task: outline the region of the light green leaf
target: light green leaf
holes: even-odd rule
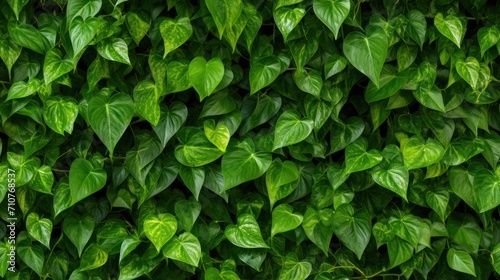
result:
[[[410,37],[418,44],[421,50],[425,41],[427,28],[427,23],[424,14],[418,10],[410,10],[407,15],[408,21],[408,25],[407,23],[406,31]]]
[[[443,100],[443,97],[440,89],[435,85],[431,84],[427,82],[420,82],[413,94],[417,101],[426,107],[437,111],[444,112],[446,111]]]
[[[226,153],[223,155],[221,164],[224,181],[224,190],[228,190],[239,185],[239,184],[256,179],[263,175],[268,169],[271,164],[272,158],[271,154],[262,152],[249,151],[245,149],[236,147],[228,149]]]
[[[52,232],[53,226],[52,221],[46,218],[40,219],[39,215],[35,212],[31,212],[27,217],[26,222],[26,228],[30,236],[32,237],[41,243],[50,250],[50,240]]]
[[[19,20],[19,15],[21,11],[26,4],[28,4],[29,0],[7,0],[7,2],[16,16],[16,19]]]
[[[389,261],[389,268],[395,267],[409,260],[413,255],[414,251],[411,244],[400,238],[396,237],[389,241],[388,240],[387,246],[390,263]]]
[[[150,20],[147,14],[143,13],[136,13],[129,11],[126,15],[125,21],[127,28],[135,43],[139,45],[144,36],[146,35],[149,30],[150,26]],[[161,26],[160,31],[161,33]]]
[[[278,279],[281,280],[304,280],[308,278],[312,271],[312,264],[307,261],[303,261],[299,262],[296,253],[288,253],[285,257]]]
[[[481,68],[477,59],[471,56],[466,59],[467,60],[460,59],[456,61],[455,66],[457,72],[473,89],[477,90],[480,82],[480,74]]]
[[[213,93],[217,86],[222,80],[224,76],[224,66],[220,58],[218,57],[213,58],[207,62],[203,57],[195,57],[189,65],[189,80],[197,92],[199,96],[201,101]]]
[[[69,34],[73,49],[73,56],[76,57],[80,52],[82,50],[88,45],[97,33],[100,24],[98,18],[89,18],[84,21],[81,17],[77,17],[70,23],[69,30]]]
[[[478,30],[477,33],[478,42],[481,50],[481,58],[483,57],[486,51],[497,44],[497,43],[500,39],[500,31],[497,26],[493,25],[494,26],[487,27],[483,27]]]
[[[385,65],[382,70],[380,77],[380,84],[378,88],[376,87],[374,83],[369,83],[366,89],[365,94],[365,100],[369,103],[385,99],[394,95],[407,84],[410,78],[410,74],[409,71],[403,71],[398,73],[395,68],[389,65]]]
[[[189,76],[189,68],[190,62],[186,60],[179,61],[172,61],[168,63],[166,71],[167,72],[166,91],[167,94],[183,91],[188,89],[192,87]]]
[[[394,161],[386,166],[381,165],[377,166],[371,170],[371,174],[374,181],[381,186],[397,194],[404,199],[407,200],[406,196],[407,190],[409,183],[409,172],[401,162]]]
[[[342,204],[336,208],[333,218],[332,226],[335,234],[344,245],[355,253],[360,260],[367,246],[371,236],[371,217],[367,210],[363,208],[355,211],[351,205],[347,204]]]
[[[427,203],[439,216],[443,221],[446,219],[445,214],[446,216],[446,212],[450,198],[450,194],[449,193],[446,189],[441,188],[439,189],[433,190],[429,190],[426,194],[425,198]]]
[[[29,187],[34,190],[38,192],[52,195],[52,186],[55,180],[54,176],[51,169],[48,165],[44,165],[39,168],[35,168],[33,177],[28,186]]]
[[[0,40],[0,57],[4,63],[7,67],[8,72],[9,76],[9,81],[11,78],[11,70],[13,66],[18,59],[21,54],[22,50],[22,47],[13,42],[12,38],[8,38],[6,39]]]
[[[107,60],[114,61],[126,64],[131,66],[130,60],[128,54],[128,45],[123,39],[119,38],[114,38],[112,39],[108,39],[101,41],[97,42],[97,50],[100,55]]]
[[[476,196],[475,186],[473,183],[476,174],[478,170],[477,168],[478,164],[473,164],[466,169],[462,166],[454,167],[450,169],[449,174],[450,186],[454,193],[458,196],[465,202],[473,209],[479,212],[478,199]],[[482,166],[479,167],[482,168]]]
[[[214,161],[220,157],[224,153],[213,144],[209,140],[201,129],[193,127],[183,127],[177,134],[180,143],[175,148],[175,157],[183,165],[191,167],[199,167]]]
[[[159,100],[160,94],[159,90],[153,82],[149,80],[145,80],[138,83],[133,92],[134,103],[136,110],[138,114],[149,122],[150,122],[152,126],[157,126],[160,120],[160,114],[161,116]]]
[[[80,16],[84,21],[89,17],[93,17],[100,11],[102,4],[102,0],[71,0],[73,1],[68,1],[66,13],[67,19],[67,23],[70,24],[75,17]]]
[[[164,43],[164,53],[163,58],[165,58],[168,54],[182,45],[191,37],[193,33],[193,29],[191,25],[190,19],[186,17],[181,17],[176,19],[172,19],[168,18],[162,21],[160,25],[160,33],[163,39]]]
[[[471,256],[466,252],[457,250],[453,248],[450,248],[447,253],[446,259],[449,266],[453,269],[457,271],[476,276],[474,264],[474,262]]]
[[[144,232],[147,237],[153,244],[159,253],[162,248],[174,235],[177,229],[177,220],[173,215],[166,213],[163,214],[150,214],[144,219],[143,224],[143,228]]]
[[[270,248],[265,242],[261,234],[259,226],[256,220],[253,215],[247,214],[243,214],[238,216],[238,220],[237,225],[228,225],[226,228],[224,233],[227,239],[234,245],[243,248]]]
[[[288,36],[299,23],[306,13],[305,9],[295,7],[297,8],[281,7],[283,8],[278,8],[274,10],[273,15],[276,25],[283,36],[285,43]]]
[[[488,170],[483,169],[475,173],[473,183],[475,195],[476,196],[480,214],[494,208],[500,205],[500,179]]]
[[[16,250],[21,260],[30,268],[37,273],[38,276],[42,277],[43,268],[45,260],[44,252],[41,246],[35,245],[21,245],[16,248]]]
[[[368,141],[364,138],[359,138],[355,141],[347,146],[345,150],[345,156],[346,172],[351,173],[369,169],[379,164],[383,159],[383,157],[378,150],[373,149],[367,152],[368,145]]]
[[[284,6],[288,6],[300,3],[304,1],[305,0],[277,0],[276,7],[275,5],[274,9],[277,9]]]
[[[389,219],[389,223],[391,227],[395,234],[404,240],[408,242],[415,248],[416,248],[420,239],[421,229],[421,224],[422,222],[419,217],[413,215],[408,213],[406,213],[399,217],[393,216]]]
[[[44,62],[43,68],[44,76],[44,80],[46,85],[50,84],[53,81],[67,73],[69,73],[74,67],[72,60],[68,59],[63,59],[62,54],[60,50],[55,48],[47,52]]]
[[[342,24],[347,17],[351,9],[349,0],[313,0],[313,9],[316,16],[331,30],[337,40],[338,32]]]
[[[51,129],[59,134],[64,135],[65,130],[69,134],[73,132],[74,123],[78,115],[78,106],[71,97],[63,96],[65,97],[58,96],[54,96],[49,98],[44,102],[43,113],[44,121]]]
[[[175,236],[166,243],[162,250],[164,257],[182,262],[192,266],[197,267],[202,255],[201,246],[197,238],[192,233],[186,232],[176,237]]]
[[[226,125],[221,124],[217,124],[216,126],[215,120],[211,119],[210,120],[206,120],[204,123],[204,131],[206,136],[209,141],[217,147],[220,151],[225,152],[230,139],[230,134],[229,130]]]
[[[66,217],[65,216],[62,226],[63,230],[65,234],[76,247],[78,251],[78,256],[82,257],[81,256],[83,250],[90,239],[94,230],[95,223],[92,216],[88,215],[81,217],[73,213]]]
[[[8,24],[8,31],[11,38],[17,45],[27,48],[43,55],[50,49],[52,48],[51,44],[47,38],[37,29],[30,24],[22,23],[18,23],[11,21]]]
[[[347,59],[339,54],[335,54],[333,55],[328,57],[324,65],[325,80],[337,74],[342,72],[344,70],[348,63]]]
[[[308,93],[313,95],[318,98],[320,98],[321,91],[323,86],[323,80],[319,71],[314,70],[308,71],[304,69],[297,69],[293,74],[293,79],[296,84],[299,88],[301,90]]]
[[[134,106],[131,96],[120,93],[112,95],[109,99],[104,96],[96,96],[91,99],[88,104],[88,109],[89,123],[104,144],[108,149],[112,159],[114,148],[129,125],[134,113]]]
[[[299,172],[294,162],[290,161],[286,161],[282,162],[279,158],[273,161],[267,171],[266,176],[266,180],[267,192],[269,197],[271,208],[272,209],[275,203],[279,200],[284,198],[293,192],[297,186],[299,176]]]
[[[268,56],[251,61],[250,68],[249,78],[250,84],[251,94],[253,94],[265,87],[269,86],[282,72],[282,62],[279,57],[275,56]]]
[[[206,0],[205,3],[208,9],[214,20],[218,30],[219,36],[219,40],[223,35],[225,30],[231,27],[236,22],[242,11],[244,6],[242,0]]]
[[[302,224],[303,219],[303,215],[299,213],[293,213],[293,207],[288,204],[281,204],[275,208],[272,212],[272,224],[271,235],[272,237],[279,233],[286,232],[294,229],[298,227]]]
[[[500,244],[497,244],[492,250],[490,255],[492,260],[493,266],[496,272],[499,273],[500,273]]]
[[[95,244],[91,244],[83,253],[83,254],[80,261],[80,265],[78,269],[76,271],[80,272],[85,271],[92,270],[98,268],[102,266],[107,262],[108,258],[108,253],[97,245]]]
[[[388,39],[384,30],[378,26],[373,26],[368,28],[365,35],[357,31],[353,31],[347,35],[343,43],[343,48],[345,56],[354,67],[367,76],[376,86],[378,88],[380,84],[379,79],[387,54],[388,48]]]
[[[404,145],[401,150],[404,160],[404,165],[408,170],[420,168],[429,166],[437,162],[441,159],[444,154],[444,148],[440,143],[433,139],[429,138],[425,141],[423,137],[419,135],[417,135],[410,138]]]
[[[8,96],[6,101],[13,99],[17,99],[22,98],[33,95],[35,93],[39,90],[42,85],[40,80],[35,78],[30,80],[26,83],[23,81],[19,81],[14,83],[9,89]]]
[[[299,112],[295,110],[286,110],[278,119],[276,125],[274,138],[273,145],[273,150],[283,147],[292,145],[300,142],[307,138],[312,131],[314,123],[312,119],[306,118],[302,118]]]
[[[460,48],[461,42],[465,34],[466,30],[466,23],[464,22],[458,17],[454,15],[447,15],[445,19],[443,15],[440,11],[434,18],[434,24],[438,31],[444,36],[450,40],[456,45]]]
[[[330,224],[333,220],[333,211],[330,209],[326,209],[317,211],[310,207],[308,207],[304,215],[302,226],[308,238],[317,246],[327,255],[329,250],[330,243],[333,236],[333,232],[332,225]]]
[[[107,177],[107,173],[102,169],[94,167],[90,161],[80,158],[76,158],[71,165],[69,175],[69,184],[71,196],[71,205],[72,205],[103,188],[106,182]]]

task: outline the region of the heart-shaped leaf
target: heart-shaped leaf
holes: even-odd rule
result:
[[[471,256],[466,252],[457,250],[454,248],[450,248],[447,253],[446,259],[449,266],[454,270],[475,276],[476,276],[474,264],[474,262]]]
[[[93,217],[88,215],[81,217],[74,214],[64,218],[62,227],[65,234],[76,247],[78,251],[78,255],[81,256],[83,250],[90,239],[94,230],[95,223]]]
[[[78,106],[72,98],[64,96],[65,97],[55,96],[49,98],[44,102],[43,115],[45,121],[48,126],[53,130],[59,134],[64,135],[65,131],[70,134],[72,133],[75,121],[78,115]]]
[[[192,234],[188,232],[184,232],[178,237],[175,236],[166,243],[162,250],[164,257],[182,262],[192,266],[197,267],[202,255],[201,246],[198,239]]]
[[[109,99],[104,96],[96,96],[91,99],[88,104],[88,109],[89,123],[104,144],[108,149],[112,158],[114,148],[127,128],[134,114],[134,106],[131,96],[120,93],[112,95]]]
[[[54,175],[50,167],[46,165],[44,165],[39,168],[35,168],[33,176],[28,187],[38,192],[49,194],[52,194],[52,184],[53,186],[55,180]]]
[[[279,117],[276,126],[273,144],[273,150],[298,143],[302,141],[309,136],[313,129],[314,124],[312,120],[308,118],[302,118],[299,112],[295,110],[287,110]]]
[[[27,83],[23,81],[19,81],[14,83],[10,88],[8,94],[7,100],[23,98],[32,95],[39,90],[42,85],[40,80],[35,78],[36,79],[30,79]]]
[[[69,184],[71,196],[71,203],[72,205],[103,188],[106,182],[107,177],[107,173],[103,169],[94,167],[91,162],[87,160],[80,158],[76,158],[73,162],[70,168],[69,177]]]
[[[41,243],[50,250],[50,240],[52,232],[53,226],[52,222],[49,219],[45,218],[40,219],[39,214],[32,212],[26,217],[26,228],[29,235]]]
[[[496,176],[492,174],[489,170],[483,169],[474,174],[473,186],[474,186],[475,197],[477,198],[478,208],[479,212],[482,213],[491,209],[493,209],[500,205],[500,179]]]
[[[26,23],[18,23],[15,21],[9,21],[8,26],[8,32],[13,41],[18,45],[27,48],[36,52],[40,54],[45,55],[48,50],[52,48],[51,44],[47,38],[37,29],[31,25]]]
[[[363,208],[355,211],[350,204],[343,204],[337,207],[333,216],[333,229],[335,234],[343,244],[357,254],[358,259],[361,259],[363,253],[367,246],[371,236],[371,218],[367,210]]]
[[[293,213],[293,207],[288,204],[281,204],[275,208],[272,212],[272,224],[271,235],[272,237],[279,233],[286,232],[294,229],[298,227],[302,224],[303,219],[303,215],[298,213]]]
[[[274,10],[273,14],[274,20],[284,39],[286,42],[288,36],[292,31],[299,23],[306,13],[305,9],[300,8],[296,8],[282,7],[283,8],[278,8]]]
[[[303,221],[302,226],[308,238],[317,246],[327,255],[333,233],[332,225],[330,224],[333,220],[333,211],[326,209],[317,211],[309,207],[305,212]]]
[[[284,198],[293,192],[297,186],[297,181],[299,177],[299,172],[294,162],[288,161],[283,162],[278,158],[273,161],[267,171],[266,176],[266,180],[267,192],[269,197],[271,208],[272,209],[276,201]]]
[[[97,33],[100,24],[98,19],[92,17],[84,20],[80,17],[75,17],[70,24],[69,29],[69,34],[73,49],[73,57],[77,56],[91,41]]]
[[[250,67],[249,80],[250,82],[251,94],[253,94],[265,87],[271,84],[282,72],[282,62],[279,57],[275,56],[268,56],[252,61]]]
[[[375,166],[381,162],[383,158],[379,151],[372,149],[374,150],[367,151],[368,145],[368,141],[364,138],[360,138],[355,141],[347,146],[345,150],[345,156],[346,172],[351,173],[369,169]]]
[[[208,96],[213,93],[217,86],[222,80],[224,76],[224,65],[219,57],[213,58],[207,62],[203,57],[196,57],[190,62],[188,71],[189,75],[189,80],[197,92],[199,96],[201,101]]]
[[[144,219],[143,224],[143,228],[144,232],[147,237],[153,244],[159,253],[162,248],[174,235],[177,229],[177,220],[173,215],[166,213],[163,214],[150,214]]]
[[[252,129],[262,124],[266,123],[270,119],[277,113],[281,106],[282,102],[281,96],[272,91],[271,93],[259,95],[260,96],[248,96],[243,100],[242,107],[242,115],[243,121],[240,130],[241,135],[245,134]]]
[[[213,144],[209,140],[201,129],[193,127],[183,127],[177,134],[180,144],[175,147],[175,156],[178,161],[185,166],[194,167],[202,166],[214,161],[224,153]]]
[[[387,242],[387,246],[389,258],[389,268],[395,267],[409,260],[413,255],[414,250],[411,244],[400,238],[396,237],[391,240]]]
[[[291,279],[304,280],[308,278],[312,271],[312,264],[307,261],[299,261],[296,254],[290,253],[285,256],[278,280],[286,280]]]
[[[442,13],[438,13],[434,18],[434,24],[438,31],[444,36],[453,42],[460,49],[461,42],[465,34],[466,30],[466,25],[461,19],[454,15],[447,15],[445,19]]]
[[[228,225],[225,230],[224,234],[229,241],[236,246],[243,248],[270,248],[265,242],[261,234],[259,226],[257,222],[253,216],[249,214],[243,214],[238,217],[238,221],[237,225]]]
[[[450,169],[449,174],[450,185],[454,193],[457,195],[473,209],[479,212],[478,197],[477,199],[474,182],[475,174],[483,168],[477,164],[473,164],[466,169],[461,166],[454,167]]]
[[[201,204],[195,200],[191,196],[190,200],[180,200],[175,204],[174,209],[180,225],[185,231],[190,232],[199,215],[201,212]]]
[[[351,8],[349,0],[313,0],[313,9],[316,16],[331,30],[337,40],[338,32],[342,24],[347,17],[349,13]]]
[[[179,130],[186,120],[188,112],[187,107],[183,103],[179,102],[173,102],[168,107],[163,104],[160,107],[160,117],[158,125],[152,127],[162,144],[164,148],[168,142],[171,138]]]
[[[351,117],[345,123],[334,122],[331,129],[331,130],[335,132],[331,134],[330,142],[331,148],[330,154],[337,152],[343,149],[360,137],[364,130],[365,126],[364,122],[361,118],[357,117]]]
[[[107,262],[108,258],[108,253],[97,245],[96,244],[92,244],[84,251],[80,261],[80,267],[75,271],[79,272],[91,270],[98,268],[102,266]]]
[[[318,98],[320,98],[321,91],[323,86],[323,80],[320,72],[313,70],[308,72],[308,71],[302,68],[303,69],[297,69],[293,74],[293,79],[297,86],[303,91],[313,95]]]
[[[230,28],[236,22],[240,15],[244,6],[242,0],[206,0],[205,3],[216,24],[220,39],[223,35],[226,29]]]
[[[157,126],[160,120],[160,114],[161,116],[159,100],[160,95],[159,90],[153,82],[146,80],[138,83],[133,92],[134,103],[136,110],[138,114],[149,122],[154,126]]]
[[[395,68],[389,65],[385,65],[382,70],[380,77],[380,84],[378,88],[372,83],[369,84],[365,92],[365,100],[370,103],[384,99],[390,97],[398,92],[402,88],[406,85],[410,78],[410,71],[403,71],[398,73]]]
[[[388,40],[386,34],[383,29],[377,26],[373,26],[367,29],[367,34],[365,35],[357,31],[353,31],[347,35],[344,41],[343,46],[344,53],[346,57],[353,66],[368,77],[376,86],[378,88],[380,83],[379,78],[381,72],[387,55],[388,47]]]
[[[168,54],[182,45],[191,37],[193,33],[193,29],[189,18],[185,17],[181,17],[176,19],[172,19],[168,18],[162,21],[160,25],[160,33],[163,39],[164,43],[164,53],[163,58],[165,58]]]
[[[220,124],[215,125],[215,120],[211,119],[212,120],[206,120],[204,123],[204,131],[206,136],[209,141],[217,147],[220,151],[225,152],[230,139],[230,134],[229,130],[226,125]]]
[[[182,181],[191,192],[194,196],[196,200],[198,200],[205,178],[205,171],[204,167],[194,167],[180,166],[179,171],[179,176],[181,177]]]
[[[480,28],[477,33],[477,37],[481,52],[481,57],[483,57],[486,51],[497,44],[497,43],[500,39],[500,31],[497,26],[493,25],[494,26]]]
[[[100,55],[107,60],[114,61],[130,65],[130,60],[128,54],[128,45],[123,39],[119,38],[112,38],[114,39],[109,39],[101,41],[97,44],[97,50]]]
[[[125,21],[127,28],[135,43],[139,45],[143,37],[146,35],[150,28],[150,20],[147,14],[141,12],[137,13],[131,11],[126,14]],[[160,34],[161,32],[161,23],[160,25]]]
[[[67,73],[71,71],[74,67],[73,62],[69,59],[63,59],[62,54],[60,50],[55,48],[47,52],[45,58],[43,67],[44,79],[46,85],[50,84],[53,81]]]
[[[429,138],[425,141],[422,136],[418,135],[410,138],[404,145],[401,150],[403,155],[405,167],[409,170],[414,169],[425,167],[429,166],[437,162],[441,159],[444,154],[444,148],[440,143],[433,139]]]
[[[389,219],[389,223],[391,227],[395,234],[404,240],[410,243],[414,248],[417,246],[420,239],[421,229],[421,225],[422,221],[418,217],[411,214],[404,214],[399,217],[393,216]]]
[[[468,57],[465,61],[463,59],[459,59],[456,63],[455,65],[457,72],[473,89],[477,89],[478,88],[478,84],[480,81],[480,74],[481,68],[476,58],[472,57]]]
[[[370,172],[374,181],[381,186],[397,194],[406,200],[407,200],[406,196],[407,190],[409,183],[409,172],[402,163],[398,162],[391,162],[390,164],[384,165],[380,165],[373,168]]]
[[[17,247],[16,246],[16,250],[19,255],[20,259],[30,268],[41,277],[42,276],[43,268],[45,260],[44,251],[42,247],[37,245],[21,245]]]

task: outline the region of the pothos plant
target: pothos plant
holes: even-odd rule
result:
[[[0,116],[1,120],[0,207],[0,276],[4,279],[312,279],[488,279],[500,274],[500,114],[499,99],[500,3],[486,0],[382,1],[316,0],[147,0],[10,0],[0,1]]]

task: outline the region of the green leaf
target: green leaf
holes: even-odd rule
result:
[[[351,173],[369,169],[379,164],[383,159],[383,157],[380,152],[374,149],[367,151],[368,145],[368,141],[364,138],[360,138],[355,141],[347,146],[345,150],[345,156],[346,172]]]
[[[206,136],[209,141],[217,147],[220,151],[225,152],[230,139],[230,134],[229,130],[226,126],[222,124],[218,124],[216,125],[214,120],[206,120],[204,123],[204,131]]]
[[[312,208],[308,207],[304,215],[302,226],[308,238],[317,246],[327,255],[329,250],[330,243],[333,236],[333,230],[331,224],[330,224],[333,219],[333,211],[326,209],[317,211]]]
[[[259,226],[256,220],[252,215],[248,214],[243,214],[238,216],[238,220],[237,225],[228,225],[226,228],[224,233],[227,239],[234,245],[243,248],[270,248],[265,242],[261,234]]]
[[[21,260],[29,267],[36,272],[38,276],[42,277],[43,268],[45,260],[44,252],[41,246],[35,245],[21,245],[16,248],[16,250]]]
[[[385,99],[394,95],[407,84],[410,78],[410,71],[403,71],[398,73],[392,66],[385,65],[382,70],[380,77],[380,84],[378,88],[372,83],[369,83],[367,88],[365,92],[365,100],[369,103]]]
[[[325,63],[324,67],[325,79],[327,79],[337,74],[342,72],[345,68],[347,66],[348,62],[346,58],[338,54],[334,54],[334,55],[328,57]]]
[[[338,32],[342,24],[347,17],[349,13],[351,8],[349,0],[313,0],[313,9],[316,16],[331,30],[337,40]]]
[[[475,186],[473,183],[475,175],[477,171],[477,164],[473,164],[475,165],[470,165],[468,169],[466,169],[462,166],[454,167],[450,169],[449,174],[450,186],[454,193],[458,196],[472,208],[478,212],[479,212],[478,199],[476,196]]]
[[[179,221],[178,221],[181,226],[185,231],[190,232],[193,226],[201,212],[201,204],[195,200],[191,196],[190,200],[179,200],[175,205],[174,210],[175,208],[175,213]]]
[[[336,210],[333,216],[333,222],[332,222],[334,233],[344,245],[355,253],[360,260],[367,246],[371,236],[371,218],[367,210],[363,208],[355,211],[351,205],[347,204],[342,204],[336,208]]]
[[[15,43],[14,43],[12,39],[8,38],[10,39],[6,39],[0,40],[0,57],[4,63],[7,67],[9,77],[9,81],[11,78],[11,70],[13,66],[18,59],[21,54],[22,48]]]
[[[242,11],[244,5],[241,0],[206,0],[205,3],[208,9],[214,20],[218,30],[219,35],[219,39],[222,37],[226,29],[231,27],[236,22]]]
[[[197,167],[205,165],[216,160],[223,154],[206,136],[202,130],[194,127],[184,127],[177,134],[180,144],[175,147],[175,157],[183,165],[191,167]]]
[[[36,79],[31,79],[26,83],[23,81],[19,81],[14,83],[9,89],[8,96],[6,101],[13,99],[17,99],[22,98],[33,95],[33,94],[39,90],[42,85],[40,80]]]
[[[29,0],[7,0],[7,2],[16,16],[16,19],[19,20],[19,15],[21,11],[26,4],[28,4]]]
[[[489,170],[483,169],[474,174],[473,184],[474,188],[475,196],[477,199],[479,214],[495,208],[500,204],[500,180],[497,175],[492,174]]]
[[[410,37],[418,44],[421,50],[423,49],[423,45],[425,41],[427,29],[427,23],[424,14],[418,10],[410,10],[407,15],[408,21],[408,25],[407,23],[406,31]]]
[[[90,161],[80,158],[76,158],[73,162],[70,168],[69,177],[69,183],[71,198],[71,205],[75,204],[88,196],[98,191],[103,188],[106,182],[107,178],[106,172],[102,169],[94,167]]]
[[[273,15],[276,25],[283,36],[285,42],[288,36],[299,23],[306,13],[305,9],[295,7],[297,8],[281,7],[283,8],[278,8],[273,11]]]
[[[51,44],[49,41],[41,32],[31,25],[24,23],[17,23],[11,20],[8,24],[8,31],[11,38],[17,45],[27,48],[43,55],[50,49],[52,48]]]
[[[118,38],[112,38],[114,39],[109,39],[97,42],[97,50],[100,55],[107,60],[114,61],[126,64],[131,65],[128,53],[128,46],[126,42],[122,39]]]
[[[144,219],[143,224],[143,228],[144,232],[147,237],[153,244],[159,253],[162,248],[174,235],[177,229],[177,220],[173,215],[166,213],[163,214],[150,214]]]
[[[44,165],[39,168],[35,169],[33,177],[28,186],[29,187],[34,190],[38,192],[52,195],[52,186],[54,183],[54,176],[50,167],[46,165]]]
[[[453,242],[461,246],[461,247],[469,252],[474,253],[478,251],[480,244],[482,236],[482,231],[475,218],[469,215],[465,215],[463,219],[459,220],[453,216],[449,217],[447,221],[446,229]]]
[[[141,242],[136,231],[126,238],[123,241],[120,248],[120,257],[119,262],[121,265],[122,260],[134,250]]]
[[[269,86],[282,72],[282,62],[279,57],[275,56],[268,56],[251,61],[249,77],[250,84],[251,94],[253,94],[265,87]]]
[[[445,217],[450,197],[450,196],[449,192],[445,189],[440,188],[442,189],[430,190],[428,191],[425,198],[428,205],[438,214],[440,218],[444,221],[446,217]]]
[[[302,224],[303,219],[303,215],[299,213],[293,213],[293,207],[288,204],[281,204],[275,208],[272,212],[272,224],[271,235],[272,237],[279,233],[286,232],[294,229],[298,227]]]
[[[53,130],[59,134],[64,135],[65,131],[70,134],[72,133],[75,121],[78,115],[78,105],[74,102],[72,98],[66,97],[55,96],[49,98],[44,102],[43,115],[45,123]]]
[[[292,145],[300,142],[307,138],[312,131],[314,122],[308,118],[302,118],[299,112],[295,110],[287,110],[279,117],[276,126],[273,144],[273,150],[283,147]]]
[[[189,76],[188,71],[189,73],[189,67],[190,63],[186,59],[181,61],[172,61],[168,63],[166,71],[167,75],[166,87],[167,93],[173,93],[183,91],[188,89],[192,87]]]
[[[497,244],[492,250],[490,255],[492,260],[493,266],[496,272],[499,273],[500,271],[500,244]]]
[[[217,86],[222,80],[224,76],[224,65],[219,57],[213,58],[207,62],[203,57],[195,57],[189,65],[189,80],[197,92],[199,96],[201,101],[213,93]]]
[[[74,57],[76,57],[80,52],[82,50],[90,43],[97,33],[98,29],[100,25],[98,18],[89,18],[84,20],[80,17],[76,17],[70,24],[69,28],[69,32],[70,38],[72,44]]]
[[[50,238],[52,233],[53,225],[49,219],[45,218],[40,219],[39,214],[32,212],[27,216],[26,223],[26,228],[30,236],[37,240],[49,249],[50,249]]]
[[[460,49],[461,42],[465,34],[466,30],[466,24],[458,17],[454,15],[447,15],[445,19],[442,13],[438,13],[434,18],[434,24],[438,31],[444,36],[453,42]]]
[[[296,254],[292,253],[288,253],[284,258],[282,268],[279,275],[278,280],[287,280],[291,279],[298,280],[304,280],[308,278],[312,271],[312,264],[307,261],[303,261],[299,262]]]
[[[413,249],[411,244],[400,238],[396,237],[389,241],[388,240],[387,246],[389,258],[389,268],[395,267],[409,260],[413,255]]]
[[[297,69],[293,74],[293,79],[296,84],[299,88],[301,90],[308,93],[313,95],[318,98],[320,98],[321,91],[323,86],[323,82],[320,71],[313,70],[308,72],[307,70],[303,69]]]
[[[346,147],[360,137],[363,132],[365,128],[364,122],[361,118],[357,117],[352,117],[346,120],[346,124],[342,123],[334,122],[332,126],[331,130],[337,132],[331,134],[331,138],[330,142],[331,148],[330,154],[340,151]]]
[[[126,15],[125,21],[127,28],[135,43],[139,45],[144,36],[146,35],[150,28],[150,20],[145,13],[136,13],[129,11]],[[161,26],[160,31],[161,33]]]
[[[160,140],[164,148],[168,142],[177,132],[183,125],[187,118],[188,112],[187,107],[183,103],[179,102],[173,102],[168,107],[163,104],[160,107],[160,117],[158,125],[152,127],[154,131]]]
[[[70,214],[69,216],[65,217],[62,226],[63,230],[65,234],[76,247],[78,251],[78,256],[82,257],[81,256],[83,250],[90,239],[94,230],[95,223],[92,216],[88,215],[81,217],[74,214]]]
[[[246,96],[243,101],[241,110],[242,112],[243,122],[240,129],[240,134],[243,135],[252,129],[258,126],[267,122],[277,113],[281,106],[282,102],[281,96],[274,92],[266,94],[260,94],[257,96]]]
[[[179,174],[183,182],[186,186],[191,192],[194,196],[197,201],[205,180],[205,171],[204,167],[192,167],[180,166]]]
[[[249,151],[244,148],[229,148],[226,153],[223,155],[221,164],[224,181],[224,190],[228,190],[241,184],[261,177],[268,169],[271,164],[272,160],[271,154],[262,152]]]
[[[486,51],[497,44],[497,43],[500,39],[500,31],[497,26],[493,26],[480,28],[477,32],[477,37],[481,52],[481,58],[483,57]]]
[[[80,16],[84,20],[88,19],[87,18],[95,16],[100,10],[102,5],[102,0],[75,0],[71,1],[68,1],[66,13],[68,25],[75,17]]]
[[[374,181],[379,185],[397,194],[404,199],[407,200],[406,196],[407,190],[409,183],[409,172],[402,163],[395,161],[385,166],[381,165],[374,167],[370,172]]]
[[[91,99],[88,104],[88,120],[90,125],[109,151],[112,158],[113,152],[116,145],[127,128],[134,114],[134,106],[131,96],[120,93],[112,95],[109,99],[104,96],[96,96]]]
[[[408,242],[415,248],[416,248],[420,239],[421,229],[421,219],[411,214],[404,214],[400,217],[396,217],[394,216],[389,219],[389,223],[392,229],[397,236]]]
[[[192,233],[186,232],[176,237],[175,236],[166,243],[162,250],[164,257],[182,262],[192,266],[197,267],[202,255],[201,247],[199,242],[197,238]]]
[[[160,120],[160,114],[161,116],[159,100],[160,94],[159,90],[153,82],[148,80],[146,80],[138,83],[133,92],[134,103],[136,110],[138,114],[149,122],[154,126],[157,126]]]
[[[442,112],[446,111],[441,90],[435,85],[430,84],[426,82],[421,82],[417,87],[413,94],[416,100],[424,106],[431,109]]]
[[[383,29],[377,26],[374,26],[366,30],[368,31],[365,35],[357,31],[352,32],[347,35],[343,43],[343,48],[345,56],[354,67],[367,76],[376,86],[378,88],[380,84],[379,79],[387,54],[388,48],[388,39]]]
[[[277,0],[276,7],[275,5],[274,9],[277,9],[284,6],[288,6],[300,3],[304,1],[305,0]]]
[[[473,57],[468,57],[465,61],[462,59],[457,60],[455,64],[456,69],[458,74],[474,89],[478,89],[478,84],[483,81],[480,81],[480,73],[481,69],[479,63],[477,59]]]
[[[444,154],[444,148],[440,143],[433,139],[429,138],[425,141],[422,136],[418,135],[410,138],[404,145],[401,150],[404,160],[404,165],[408,170],[426,167],[438,162]]]
[[[453,248],[450,248],[447,253],[446,259],[449,266],[453,269],[457,271],[476,276],[474,264],[472,257],[466,252],[457,250]]]
[[[63,59],[62,54],[60,50],[55,48],[47,52],[45,57],[43,69],[44,75],[44,80],[46,85],[50,84],[53,81],[67,73],[71,71],[74,67],[73,62],[69,59]]]
[[[160,33],[162,38],[164,42],[164,52],[163,59],[171,52],[178,48],[182,45],[191,37],[193,33],[193,29],[191,25],[190,19],[186,17],[181,17],[176,19],[172,19],[168,18],[162,21],[160,25]]]
[[[294,162],[290,161],[286,161],[282,162],[279,158],[273,161],[270,166],[266,173],[266,180],[267,192],[269,197],[271,208],[272,209],[275,203],[279,200],[284,198],[293,192],[297,186],[297,181],[299,177],[299,172]]]
[[[85,271],[92,270],[98,268],[102,266],[107,262],[108,258],[108,253],[97,245],[95,244],[91,244],[83,253],[83,254],[80,261],[80,265],[78,269],[76,271],[80,272]]]

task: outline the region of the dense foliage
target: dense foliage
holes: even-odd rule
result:
[[[0,157],[0,276],[4,279],[318,279],[410,278],[415,279],[487,279],[500,274],[500,106],[500,41],[500,5],[497,1],[475,0],[357,1],[343,0],[10,0],[0,1]]]

